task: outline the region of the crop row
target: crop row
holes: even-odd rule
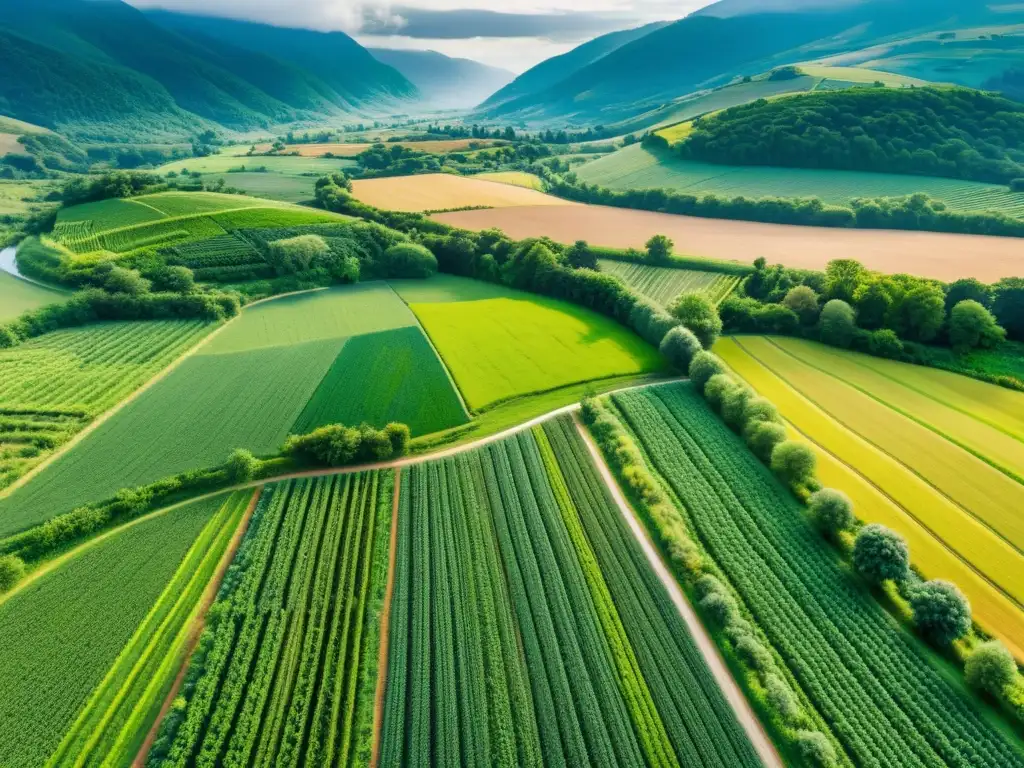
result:
[[[169,262],[195,269],[222,267],[264,263],[259,254],[247,241],[233,235],[227,234],[177,246],[171,249]]]
[[[361,727],[371,706],[375,680],[366,681],[367,642],[378,638],[375,630],[386,572],[373,563],[386,552],[391,494],[391,475],[368,473],[281,484],[266,492],[213,609],[185,682],[185,705],[165,719],[147,764],[153,766],[271,765],[279,766],[351,764],[369,753],[370,730]]]
[[[180,663],[200,601],[249,503],[252,493],[242,491],[227,498],[188,552],[171,581],[79,714],[73,726],[65,735],[58,750],[48,759],[47,766],[130,766],[156,716]]]
[[[945,679],[931,663],[918,641],[898,628],[884,610],[841,569],[807,523],[797,503],[687,385],[616,395],[613,399],[640,440],[654,466],[681,503],[680,512],[729,581],[851,759],[859,765],[1004,766],[1024,764],[1000,734],[980,716],[968,694]]]
[[[739,281],[737,277],[720,273],[682,269],[608,260],[600,260],[601,271],[617,277],[641,294],[667,307],[681,293],[701,293],[714,303],[720,303],[734,290]]]

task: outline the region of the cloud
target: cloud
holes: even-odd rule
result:
[[[409,38],[454,40],[476,38],[538,38],[561,41],[573,41],[606,33],[630,25],[635,19],[623,19],[617,15],[585,12],[531,13],[508,13],[480,9],[436,10],[407,7],[395,7],[390,14],[373,13],[371,8],[359,31],[364,35],[401,35]]]

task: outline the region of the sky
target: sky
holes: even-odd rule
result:
[[[133,6],[229,17],[280,25],[350,33],[365,46],[406,49],[435,50],[453,57],[469,58],[519,73],[552,56],[560,54],[598,35],[659,20],[675,20],[706,4],[709,0],[500,0],[403,0],[393,3],[386,0],[128,0]]]

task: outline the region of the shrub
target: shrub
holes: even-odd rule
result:
[[[692,331],[705,349],[711,349],[722,332],[722,321],[717,310],[704,295],[695,293],[684,293],[679,296],[670,307],[670,312],[687,328]]]
[[[949,321],[949,336],[951,347],[960,354],[975,348],[990,348],[996,346],[1005,339],[1006,333],[997,323],[993,314],[981,304],[973,300],[963,300],[956,304],[951,311]]]
[[[243,449],[236,449],[230,456],[225,464],[225,468],[229,481],[234,484],[247,483],[255,477],[259,469],[260,463],[250,451]]]
[[[768,674],[765,680],[766,698],[770,708],[779,713],[784,722],[794,726],[803,720],[803,712],[792,690],[778,674]]]
[[[746,441],[751,450],[758,458],[767,463],[771,461],[772,455],[776,447],[787,439],[786,429],[782,424],[771,422],[761,422],[754,425],[746,431]]]
[[[785,482],[794,487],[808,484],[814,477],[817,459],[812,449],[804,443],[791,440],[787,440],[776,446],[771,455],[771,469]]]
[[[876,585],[888,580],[902,582],[907,578],[909,571],[909,549],[904,539],[897,533],[879,524],[870,524],[863,527],[856,538],[853,555],[854,566],[863,577]]]
[[[147,274],[152,283],[152,290],[159,292],[167,292],[183,294],[191,293],[195,288],[195,280],[192,270],[183,266],[163,266]]]
[[[738,384],[733,388],[723,393],[721,404],[721,413],[724,421],[736,431],[741,431],[745,423],[745,414],[749,401],[755,397],[755,393],[748,387],[742,384]]]
[[[823,342],[837,347],[846,348],[851,344],[856,326],[854,311],[851,306],[841,299],[833,299],[826,304],[822,310],[820,318],[820,337]]]
[[[687,371],[695,355],[702,350],[701,343],[691,331],[681,326],[675,326],[665,334],[659,348],[662,355],[678,370]]]
[[[757,424],[764,422],[780,422],[780,416],[778,410],[774,404],[765,398],[759,396],[755,396],[747,400],[744,407],[743,418],[743,429],[745,434]]]
[[[688,373],[691,380],[699,392],[703,393],[706,384],[716,374],[724,373],[726,369],[721,360],[714,354],[705,350],[697,353],[691,362]]]
[[[289,437],[282,450],[285,454],[302,457],[329,466],[341,466],[358,461],[380,461],[404,454],[408,450],[409,432],[407,425],[391,423],[382,431],[365,424],[357,428],[338,424],[323,426],[306,435]]]
[[[818,731],[801,730],[796,734],[795,744],[798,752],[808,764],[822,768],[830,768],[837,764],[837,757],[834,747],[824,734]]]
[[[411,439],[411,431],[407,424],[393,422],[386,425],[384,432],[387,436],[392,448],[392,454],[395,456],[405,456],[408,452]]]
[[[329,246],[322,236],[312,234],[306,234],[271,242],[267,247],[266,259],[279,275],[308,271],[315,259],[326,258],[331,252]]]
[[[882,357],[897,360],[903,356],[904,352],[904,345],[898,337],[895,332],[890,329],[882,329],[871,332],[868,337],[868,350],[871,354]]]
[[[740,386],[730,374],[720,373],[713,375],[704,388],[704,395],[709,405],[715,410],[720,412],[726,397]]]
[[[20,558],[12,554],[0,556],[0,593],[6,592],[13,588],[21,579],[24,575],[25,571],[25,564]]]
[[[387,277],[398,278],[413,278],[422,279],[430,277],[438,271],[438,262],[433,253],[423,246],[413,243],[399,243],[392,246],[385,251],[382,260],[385,266]]]
[[[108,293],[125,294],[137,296],[147,293],[150,288],[150,282],[146,280],[136,271],[117,266],[112,266],[103,280],[103,287]]]
[[[739,657],[751,668],[758,671],[764,671],[772,668],[773,660],[770,651],[752,635],[743,635],[736,644],[736,651]]]
[[[817,294],[810,286],[800,285],[790,289],[783,300],[783,304],[797,315],[802,323],[806,325],[812,325],[817,321],[820,311]]]
[[[816,492],[810,497],[808,505],[813,520],[820,530],[826,534],[834,537],[840,532],[847,529],[853,524],[854,518],[852,502],[846,494],[837,490],[826,488]]]
[[[711,592],[699,601],[699,605],[711,621],[722,628],[739,616],[737,604],[730,594],[723,590]]]
[[[997,640],[979,645],[968,658],[965,665],[966,682],[972,687],[997,697],[1002,696],[1007,687],[1011,685],[1017,676],[1017,668],[1013,657],[1003,644]]]
[[[942,580],[932,580],[915,588],[911,596],[910,601],[915,623],[924,636],[941,645],[947,645],[966,634],[971,625],[971,609],[967,599],[955,584]]]

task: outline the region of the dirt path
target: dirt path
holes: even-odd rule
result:
[[[570,206],[526,206],[436,214],[432,218],[450,225],[477,231],[497,227],[516,240],[545,235],[566,244],[582,238],[595,245],[620,248],[640,248],[655,233],[670,237],[681,254],[751,263],[759,257],[794,268],[821,270],[833,259],[856,259],[869,269],[886,273],[907,273],[949,281],[971,276],[987,283],[1024,274],[1024,241],[1018,238],[907,231],[830,228],[712,219],[590,205]]]
[[[158,715],[154,721],[132,764],[133,768],[143,768],[150,750],[158,734],[160,726],[178,694],[185,678],[193,652],[197,646],[205,624],[205,618],[215,599],[223,578],[235,555],[248,526],[259,499],[262,485],[255,489],[247,509],[224,553],[213,577],[204,592],[185,647],[182,664],[162,705]]]
[[[599,450],[578,418],[574,418],[577,429],[584,441],[593,460],[629,527],[641,546],[651,567],[659,578],[686,624],[707,665],[764,765],[768,768],[783,768],[784,763],[734,679],[712,640],[690,605],[679,586],[621,492]]]
[[[370,768],[377,768],[379,762],[389,655],[390,614],[394,588],[397,553],[397,543],[401,473],[396,468],[392,510],[391,533],[389,543],[389,563],[385,597],[383,603],[381,616],[378,667],[378,678],[375,694],[373,724],[372,749]]]

